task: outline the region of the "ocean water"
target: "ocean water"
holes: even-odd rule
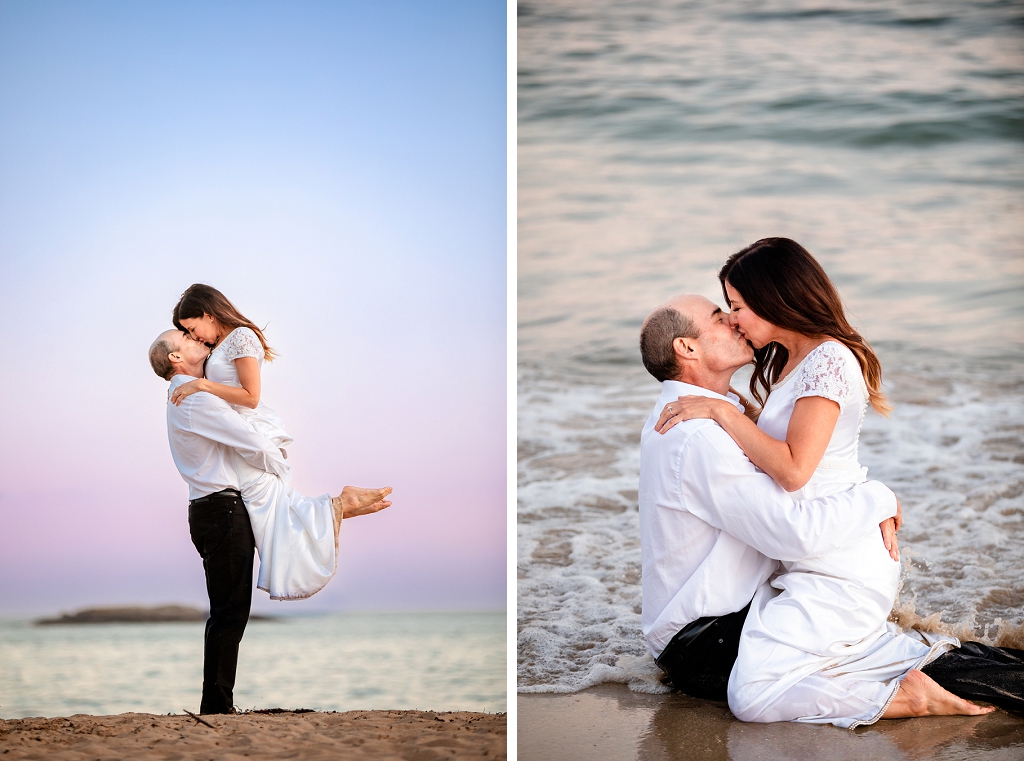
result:
[[[492,712],[506,711],[506,618],[504,612],[445,612],[441,613],[345,613],[250,622],[241,644],[235,691],[235,705],[242,709],[279,707],[342,711],[360,709],[466,710]],[[0,620],[0,718],[81,714],[105,715],[130,711],[154,713],[197,711],[201,697],[204,625],[200,623],[35,626],[29,621]]]
[[[551,2],[519,4],[518,437],[518,670],[520,691],[571,691],[605,681],[628,682],[636,690],[658,691],[657,674],[640,633],[640,552],[636,501],[639,433],[659,391],[640,363],[636,337],[645,314],[677,292],[696,292],[722,303],[716,272],[728,255],[762,236],[794,237],[818,257],[841,291],[850,318],[881,355],[886,391],[897,407],[890,420],[869,413],[861,435],[861,463],[901,496],[906,522],[901,533],[905,578],[894,614],[901,622],[1021,647],[1024,606],[1024,5],[1011,2],[658,2]]]

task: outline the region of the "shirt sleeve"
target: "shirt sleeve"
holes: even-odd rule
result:
[[[228,360],[233,361],[241,357],[251,357],[260,360],[264,359],[264,351],[261,343],[256,335],[250,328],[241,327],[236,329],[225,338],[223,351]]]
[[[711,525],[739,539],[772,559],[794,561],[821,556],[845,546],[896,513],[896,496],[880,482],[872,481],[857,485],[844,492],[812,500],[795,501],[766,474],[757,470],[723,429],[712,423],[693,433],[680,454],[680,480],[682,503],[687,510]]]
[[[843,408],[850,395],[853,385],[850,375],[851,371],[844,353],[849,351],[835,342],[829,341],[815,348],[808,357],[795,380],[795,399],[811,396],[818,396],[832,400]]]
[[[224,401],[206,392],[198,392],[187,397],[183,403],[190,403],[188,421],[192,432],[205,438],[235,449],[244,460],[257,469],[285,478],[290,474],[290,465],[285,461],[279,448],[269,439],[257,431]]]

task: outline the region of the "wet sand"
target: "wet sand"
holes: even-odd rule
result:
[[[432,761],[436,759],[506,759],[506,715],[468,712],[374,711],[336,713],[298,713],[203,716],[213,729],[184,714],[168,716],[132,713],[109,716],[77,715],[65,718],[35,718],[0,720],[0,759],[62,759],[88,761],[115,759],[167,760],[252,759],[406,759],[410,761]]]
[[[680,694],[648,695],[632,693],[624,685],[604,685],[575,694],[518,694],[518,761],[797,761],[907,761],[930,760],[941,761],[1014,761],[1024,758],[1024,717],[1000,711],[982,717],[941,717],[885,721],[853,731],[833,727],[792,724],[745,724],[734,720],[726,704],[697,700]]]

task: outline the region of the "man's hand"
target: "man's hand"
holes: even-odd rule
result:
[[[902,507],[897,497],[897,512],[895,516],[884,521],[880,525],[884,545],[889,552],[893,560],[899,561],[898,542],[897,533],[903,522],[902,517]]]

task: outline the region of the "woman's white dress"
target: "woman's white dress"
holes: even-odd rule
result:
[[[878,720],[897,690],[899,680],[908,670],[925,664],[959,642],[951,638],[910,632],[906,634],[887,620],[897,593],[901,566],[885,550],[879,529],[874,528],[842,549],[815,559],[782,563],[778,573],[755,594],[743,629],[737,661],[729,680],[729,706],[739,719],[756,722],[799,721],[852,727]],[[791,495],[796,499],[808,499],[836,493],[866,480],[866,470],[858,463],[858,439],[869,395],[854,353],[840,343],[828,341],[815,348],[792,372],[773,386],[757,425],[774,438],[785,441],[795,403],[800,397],[819,396],[838,402],[841,414],[822,460],[807,485]]]
[[[294,600],[308,598],[324,587],[335,574],[337,563],[331,496],[306,497],[289,486],[278,477],[252,467],[239,456],[235,460],[243,501],[249,513],[260,563],[257,586],[276,600]],[[205,373],[208,380],[241,388],[234,360],[242,357],[254,357],[262,368],[265,356],[261,342],[252,330],[242,327],[230,332],[213,351],[206,363]],[[277,414],[261,401],[255,409],[232,405],[241,416],[284,451],[292,441]]]

